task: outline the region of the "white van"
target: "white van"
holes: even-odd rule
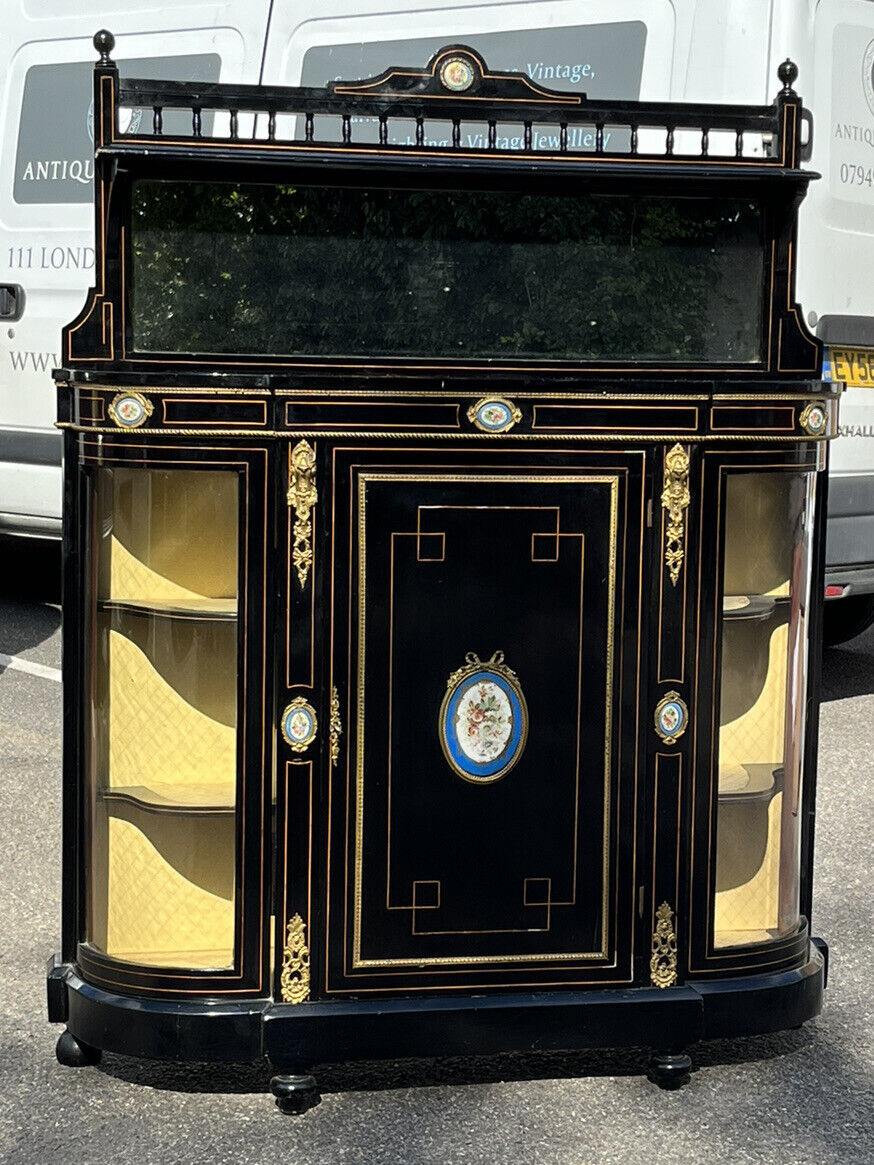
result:
[[[874,5],[866,0],[823,0],[811,7],[812,52],[809,83],[801,90],[814,111],[815,130],[811,165],[823,175],[822,181],[812,183],[800,219],[798,296],[810,324],[827,345],[825,376],[847,384],[840,406],[840,439],[832,444],[829,483],[825,626],[826,642],[837,643],[854,636],[874,622],[874,304],[874,18]]]
[[[5,79],[0,116],[4,144],[0,207],[0,530],[58,532],[60,508],[60,442],[52,428],[54,400],[51,378],[60,326],[73,318],[91,281],[90,154],[88,115],[93,32],[105,23],[117,38],[113,56],[127,75],[202,78],[251,83],[320,85],[332,79],[372,76],[391,64],[423,62],[447,41],[470,43],[495,67],[526,72],[544,85],[601,98],[768,104],[778,90],[777,65],[789,55],[800,65],[798,88],[814,115],[812,167],[823,173],[802,206],[797,295],[813,325],[832,349],[831,374],[852,384],[842,403],[842,439],[833,444],[828,549],[829,635],[833,642],[874,619],[874,394],[863,386],[874,369],[874,230],[874,2],[866,0],[570,0],[470,4],[467,0],[406,0],[399,9],[376,0],[323,0],[317,5],[278,0],[166,4],[159,9],[131,0],[113,0],[72,16],[63,0],[8,0],[0,59]]]
[[[55,427],[55,392],[50,369],[59,365],[60,327],[75,316],[93,279],[94,248],[92,198],[93,145],[91,115],[94,32],[107,21],[116,28],[120,69],[129,75],[258,83],[261,74],[269,0],[249,0],[244,4],[211,0],[158,7],[135,0],[69,4],[62,0],[8,0],[4,5],[0,51],[0,140],[3,144],[0,168],[0,532],[58,537],[61,528],[61,439]]]

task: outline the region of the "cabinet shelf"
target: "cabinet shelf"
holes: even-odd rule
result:
[[[128,964],[133,968],[142,968],[143,966],[178,969],[183,972],[188,971],[193,968],[206,973],[227,971],[233,968],[233,951],[224,947],[204,950],[197,948],[181,948],[170,951],[157,951],[153,949],[139,950],[114,950],[110,956],[115,963]],[[87,951],[92,951],[99,957],[105,957],[105,952],[93,944],[83,943],[82,948]]]
[[[778,596],[763,594],[731,595],[726,594],[723,599],[723,619],[727,621],[763,621],[769,617],[779,605],[783,605],[789,601],[789,596]]]
[[[731,782],[720,778],[718,793],[719,802],[732,804],[766,802],[771,800],[783,787],[784,768],[776,765],[753,763],[740,766],[746,773],[745,779],[733,774]]]
[[[167,784],[155,782],[151,786],[141,785],[102,789],[98,796],[111,807],[115,804],[132,805],[146,812],[184,816],[206,816],[233,815],[235,811],[235,789],[227,783],[205,783]]]
[[[152,601],[127,599],[98,599],[97,608],[100,613],[117,613],[172,619],[181,619],[189,621],[207,621],[232,622],[237,619],[238,610],[236,598],[181,599]]]

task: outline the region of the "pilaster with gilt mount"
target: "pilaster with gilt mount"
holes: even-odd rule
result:
[[[668,903],[664,901],[656,912],[656,927],[652,937],[650,966],[651,982],[655,987],[666,988],[675,985],[677,976],[677,940],[673,922],[674,915]]]
[[[667,511],[667,523],[665,529],[665,562],[672,584],[677,585],[685,555],[686,527],[686,511],[690,503],[689,480],[689,452],[678,442],[664,454],[664,485],[661,499],[663,508]]]
[[[300,1004],[308,998],[310,989],[310,952],[305,940],[305,932],[306,926],[299,914],[295,914],[288,922],[286,941],[283,957],[283,965],[280,980],[281,995],[284,1002],[295,1004]]]
[[[295,513],[293,532],[293,559],[301,588],[305,587],[313,560],[311,511],[318,499],[315,477],[315,450],[306,440],[300,440],[290,453],[289,470],[288,503]]]

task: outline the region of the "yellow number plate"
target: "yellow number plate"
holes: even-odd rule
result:
[[[832,379],[836,381],[843,381],[849,387],[857,387],[874,388],[874,350],[832,348],[830,350]]]

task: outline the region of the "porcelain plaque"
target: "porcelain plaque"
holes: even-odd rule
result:
[[[297,697],[284,710],[281,721],[281,727],[282,735],[293,751],[300,752],[304,751],[315,737],[317,728],[316,712],[304,699]]]
[[[520,759],[527,739],[528,715],[526,702],[514,672],[503,664],[503,654],[498,652],[486,663],[469,652],[466,665],[450,676],[440,712],[439,729],[444,754],[451,768],[465,780],[483,783],[494,781],[508,773]]]

